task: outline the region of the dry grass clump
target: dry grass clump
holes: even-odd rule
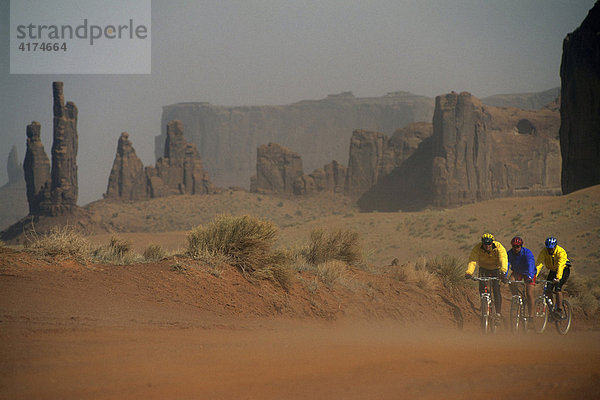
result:
[[[167,257],[168,255],[165,249],[161,245],[155,244],[149,244],[142,254],[142,256],[146,261],[153,262],[159,261]]]
[[[393,265],[394,269],[392,271],[392,277],[397,280],[408,283],[413,282],[420,288],[424,290],[428,290],[435,287],[435,282],[440,279],[439,276],[428,268],[428,262],[424,259],[420,259],[413,263],[407,263],[400,265]]]
[[[310,264],[317,265],[333,260],[342,261],[351,265],[357,265],[362,259],[362,255],[359,242],[359,236],[357,232],[345,230],[336,230],[332,232],[326,232],[320,229],[311,231],[310,241],[306,251],[305,257]]]
[[[107,264],[126,265],[141,261],[140,256],[131,251],[131,243],[116,236],[112,236],[108,244],[97,248],[92,251],[91,255],[94,261]]]
[[[291,264],[291,260],[288,253],[284,251],[277,250],[272,253],[268,263],[253,272],[253,277],[260,279],[266,279],[278,283],[284,290],[289,291],[293,284],[295,279],[295,272]]]
[[[187,254],[195,259],[202,254],[218,254],[226,256],[232,264],[244,272],[251,272],[269,263],[272,257],[271,250],[277,236],[278,228],[270,222],[247,215],[239,217],[228,215],[221,215],[205,226],[200,225],[192,230],[187,237]]]
[[[277,283],[287,290],[292,286],[294,276],[289,257],[285,252],[271,250],[277,238],[278,228],[269,221],[259,219],[250,215],[240,216],[221,215],[205,226],[199,226],[193,229],[187,236],[187,255],[197,259],[212,259],[225,258],[227,262],[253,277],[259,279],[267,279]]]
[[[406,263],[401,265],[395,265],[392,271],[392,277],[397,280],[403,282],[407,282],[416,280],[416,270],[414,265],[410,263]]]
[[[345,275],[347,268],[347,264],[341,261],[337,260],[331,260],[320,264],[316,265],[316,275],[319,280],[324,284],[330,288],[332,288],[337,281]]]
[[[447,255],[442,255],[430,260],[425,263],[425,269],[434,274],[439,278],[444,286],[454,288],[459,288],[466,285],[466,281],[464,278],[464,274],[466,262],[457,258]]]
[[[430,290],[435,286],[436,276],[432,273],[426,270],[421,269],[416,271],[416,285],[420,288],[424,290]]]
[[[588,315],[594,315],[600,307],[600,281],[597,279],[584,278],[576,274],[572,274],[567,282],[566,289],[571,297],[574,306],[580,308]]]
[[[78,260],[83,261],[87,260],[91,246],[89,242],[84,236],[77,232],[70,226],[55,226],[48,232],[40,236],[34,235],[33,242],[29,245],[29,249],[37,253],[48,256],[65,256],[72,257]]]

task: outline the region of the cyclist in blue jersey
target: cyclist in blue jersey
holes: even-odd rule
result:
[[[511,274],[509,279],[513,281],[518,280],[518,281],[523,280],[525,283],[525,290],[528,312],[528,318],[530,318],[534,305],[534,289],[537,272],[537,270],[534,256],[530,249],[523,247],[523,239],[516,235],[511,241],[512,248],[507,252],[508,262],[508,267]],[[513,295],[517,294],[519,288],[515,285],[510,285],[510,288]]]

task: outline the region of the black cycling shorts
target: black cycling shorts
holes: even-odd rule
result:
[[[557,291],[561,291],[563,286],[566,282],[567,281],[570,274],[570,267],[565,267],[563,271],[563,275],[558,283],[554,284],[554,290]],[[556,271],[550,271],[546,279],[550,281],[554,280],[556,277]]]

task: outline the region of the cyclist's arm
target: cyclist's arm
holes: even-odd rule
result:
[[[526,258],[528,269],[528,277],[532,279],[537,276],[538,272],[537,271],[535,260],[532,252],[528,251],[526,254]]]
[[[504,247],[498,242],[496,242],[497,249],[498,251],[499,260],[500,266],[499,264],[500,269],[503,274],[506,274],[508,269],[508,258],[507,253]]]
[[[468,262],[467,267],[466,274],[473,275],[474,272],[476,267],[477,262],[479,258],[479,253],[478,246],[476,246],[472,249]]]
[[[537,272],[536,276],[538,276],[540,273],[545,264],[544,259],[545,261],[545,256],[544,252],[546,251],[545,248],[541,250],[537,258],[536,263],[536,268]]]
[[[557,246],[556,251],[558,252],[557,257],[558,258],[557,269],[556,278],[560,280],[561,278],[562,280],[563,271],[565,267],[567,259],[567,255],[565,250]]]

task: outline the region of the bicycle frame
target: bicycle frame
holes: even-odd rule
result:
[[[555,309],[555,306],[550,295],[547,294],[553,281],[543,280],[539,280],[537,284],[545,284],[544,289],[542,294],[535,300],[534,313],[534,326],[537,333],[542,333],[545,329],[548,321],[554,322],[557,330],[561,335],[566,335],[571,327],[572,313],[570,304],[567,299],[563,299],[562,306],[562,314],[560,318],[557,318],[554,313]]]
[[[481,306],[481,326],[483,334],[494,333],[496,332],[497,324],[495,313],[495,305],[493,299],[491,295],[491,290],[489,282],[495,280],[499,279],[496,277],[471,277],[472,280],[478,281],[485,282],[484,291],[480,294]]]
[[[511,330],[515,334],[519,333],[521,327],[523,331],[523,333],[527,333],[528,320],[525,314],[525,305],[523,299],[525,298],[521,295],[521,291],[526,283],[522,280],[513,280],[508,282],[510,286],[511,285],[518,285],[516,293],[512,295],[510,315]]]

